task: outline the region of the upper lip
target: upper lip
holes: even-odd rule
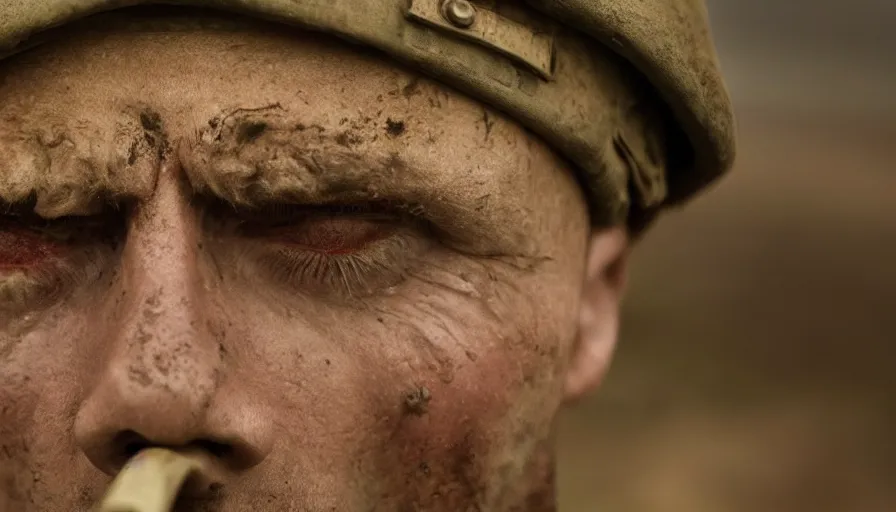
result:
[[[193,512],[218,510],[220,506],[221,480],[213,471],[206,470],[191,475],[179,492],[171,512]],[[205,469],[210,467],[206,464]]]
[[[172,512],[201,512],[199,511],[209,512],[220,509],[220,502],[217,498],[212,496],[200,497],[180,496],[172,508]]]
[[[226,471],[219,460],[203,451],[191,451],[185,453],[200,462],[201,469],[192,473],[185,482],[183,486],[178,494],[178,498],[190,501],[207,501],[216,497],[219,493],[226,476]]]

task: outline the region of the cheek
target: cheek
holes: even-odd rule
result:
[[[253,388],[250,394],[270,403],[284,427],[282,456],[291,459],[289,472],[338,483],[349,479],[360,503],[377,502],[381,510],[467,511],[505,492],[508,482],[519,482],[539,443],[543,442],[559,402],[558,367],[573,334],[577,291],[569,279],[536,269],[522,273],[484,265],[444,266],[445,270],[410,276],[399,292],[386,298],[354,301],[350,307],[303,298],[260,295],[257,287],[236,294],[228,287],[227,314],[220,318],[252,319],[241,334],[232,324],[227,329],[228,353],[233,363],[231,384]],[[541,306],[543,295],[551,296],[550,307]],[[239,297],[238,306],[229,297]]]
[[[77,388],[78,382],[73,379],[68,364],[72,364],[70,337],[78,323],[66,319],[62,314],[47,314],[28,328],[27,334],[18,333],[18,328],[0,327],[0,510],[30,510],[48,496],[61,496],[68,490],[65,484],[59,484],[74,473],[71,462],[67,457],[71,452],[67,443],[72,407],[76,398],[72,390]],[[60,485],[48,495],[46,488]]]
[[[390,388],[383,388],[383,377],[369,378],[370,386],[377,386],[389,396],[378,408],[380,412],[387,411],[386,421],[379,423],[372,433],[373,457],[365,463],[367,475],[375,475],[373,484],[381,496],[383,510],[429,510],[438,511],[471,510],[473,505],[480,502],[489,485],[492,450],[501,443],[500,412],[507,410],[517,380],[504,356],[486,356],[455,371],[450,383],[427,369],[397,378],[393,373]],[[400,385],[410,380],[414,385]]]
[[[13,506],[22,506],[26,503],[32,487],[28,443],[23,434],[30,430],[29,419],[34,414],[36,395],[28,390],[26,378],[12,364],[0,362],[0,426],[0,510],[14,510]]]
[[[406,319],[392,326],[397,341],[407,348],[402,356],[391,356],[389,366],[407,373],[398,379],[379,376],[370,383],[405,382],[405,388],[395,390],[405,396],[402,410],[377,434],[388,443],[377,462],[376,474],[391,475],[386,485],[399,504],[410,509],[465,510],[472,504],[488,502],[505,492],[524,472],[538,443],[544,440],[560,400],[556,376],[559,347],[567,343],[563,330],[552,328],[566,319],[539,317],[529,294],[506,285],[500,293],[488,293],[488,299],[473,301],[448,294],[417,301],[412,310],[406,307],[394,317]]]

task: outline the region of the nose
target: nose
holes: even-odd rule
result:
[[[120,270],[101,312],[93,321],[97,335],[96,373],[76,416],[74,432],[77,445],[95,466],[109,475],[115,474],[131,456],[146,447],[157,446],[202,453],[225,473],[245,471],[263,460],[271,448],[269,423],[259,405],[229,377],[226,355],[227,332],[212,327],[220,314],[212,312],[212,288],[200,275],[202,269],[197,251],[199,224],[182,181],[173,170],[162,171],[153,197],[140,204],[129,221],[128,235],[121,252]]]

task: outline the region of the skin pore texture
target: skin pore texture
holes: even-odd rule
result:
[[[117,15],[90,22],[0,64],[0,392],[0,511],[86,511],[95,503],[127,458],[145,445],[201,451],[212,469],[178,504],[178,510],[415,511],[554,511],[552,436],[554,417],[564,401],[593,387],[606,367],[615,338],[627,243],[623,228],[592,232],[584,199],[568,165],[535,136],[490,108],[369,52],[316,33],[212,20],[143,20]]]

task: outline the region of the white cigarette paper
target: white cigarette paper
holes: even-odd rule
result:
[[[96,512],[169,512],[172,507],[183,484],[191,474],[201,469],[200,463],[195,459],[162,448],[151,448],[142,451],[132,458],[114,480]]]

